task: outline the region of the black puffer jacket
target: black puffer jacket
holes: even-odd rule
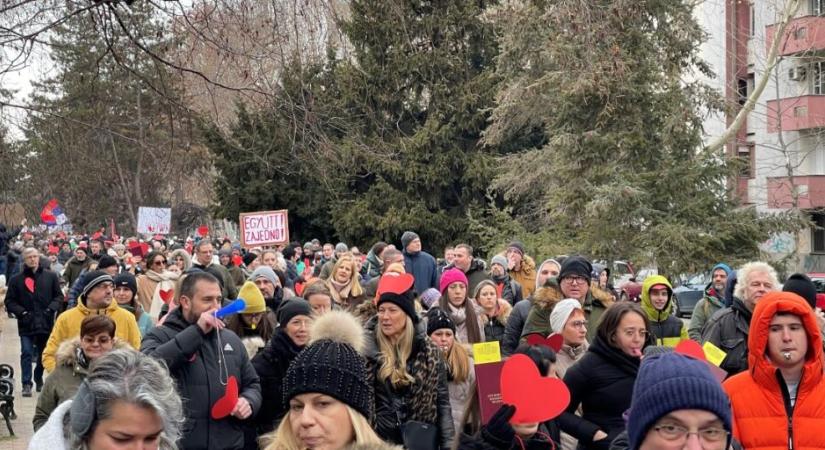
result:
[[[303,348],[298,346],[293,342],[282,328],[277,328],[268,345],[252,359],[252,363],[260,379],[262,396],[261,412],[255,417],[258,435],[271,432],[288,410],[283,401],[282,383],[289,365]]]
[[[579,438],[579,449],[607,450],[611,442],[626,428],[622,415],[630,407],[633,389],[640,362],[639,358],[632,357],[609,345],[597,336],[585,355],[575,364],[567,370],[564,380],[570,390],[571,400],[566,412],[574,414],[580,404],[582,408],[582,417],[566,415],[566,420],[561,423],[562,430]],[[597,442],[581,438],[593,436],[599,429],[609,436]]]
[[[180,447],[187,450],[216,449],[243,449],[246,423],[231,416],[218,420],[211,419],[211,407],[225,394],[225,387],[220,381],[218,338],[216,331],[204,334],[196,324],[190,324],[184,320],[180,307],[168,314],[164,324],[151,330],[142,341],[141,352],[165,362],[172,377],[176,380],[179,392],[184,402],[186,423]],[[239,395],[248,401],[253,411],[253,416],[245,420],[250,422],[261,406],[261,390],[259,380],[240,339],[232,331],[220,329],[220,340],[229,376],[235,376],[238,382]]]
[[[705,327],[702,337],[702,342],[710,342],[725,352],[726,356],[719,367],[727,372],[729,377],[748,369],[748,334],[752,312],[748,310],[742,300],[734,298],[732,306],[718,311],[709,319]]]
[[[23,271],[10,279],[5,299],[6,308],[8,312],[14,314],[18,321],[18,332],[20,336],[43,335],[49,335],[54,324],[56,311],[60,309],[63,299],[57,274],[39,267],[34,273],[29,267],[25,267]],[[34,292],[30,291],[26,285],[26,278],[34,278]]]
[[[504,442],[489,434],[483,431],[475,435],[461,434],[458,449],[464,450],[557,450],[561,448],[560,443],[560,433],[553,421],[550,421],[539,424],[538,432],[531,438],[527,440],[522,440],[514,439],[509,442]]]
[[[530,310],[532,306],[532,299],[528,298],[516,303],[507,321],[504,337],[501,343],[501,349],[503,356],[508,356],[514,352],[518,345]]]
[[[416,330],[412,346],[412,352],[405,369],[416,380],[412,385],[397,389],[377,377],[381,362],[375,333],[377,321],[374,316],[365,326],[367,330],[367,363],[368,377],[375,390],[375,423],[374,428],[379,437],[390,443],[402,444],[401,426],[411,419],[433,424],[438,427],[438,444],[442,450],[446,450],[451,448],[455,433],[452,419],[447,380],[447,369],[436,346],[421,329]]]

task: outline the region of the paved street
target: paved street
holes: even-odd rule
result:
[[[0,449],[7,450],[25,450],[33,434],[32,421],[37,399],[36,391],[31,398],[22,398],[20,395],[22,388],[20,380],[20,363],[19,358],[20,342],[17,330],[17,321],[9,318],[4,310],[0,309],[0,362],[12,365],[15,372],[15,408],[18,418],[11,423],[15,433],[14,437],[10,436],[4,421],[0,420]]]

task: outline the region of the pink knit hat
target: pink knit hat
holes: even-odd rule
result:
[[[468,280],[464,272],[457,268],[453,268],[444,272],[441,277],[440,282],[440,292],[443,294],[446,290],[450,284],[458,282],[463,283],[468,288]]]

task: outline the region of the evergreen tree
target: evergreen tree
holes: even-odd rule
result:
[[[520,205],[520,218],[529,217],[533,231],[548,231],[569,250],[606,258],[621,257],[643,262],[655,262],[666,272],[705,269],[717,261],[734,261],[757,256],[757,246],[781,221],[759,217],[753,208],[740,207],[726,190],[726,181],[735,169],[720,155],[702,150],[702,118],[719,103],[715,94],[699,82],[691,81],[693,71],[709,72],[697,53],[704,34],[692,15],[692,3],[680,0],[538,0],[511,2],[491,12],[489,18],[499,27],[501,52],[496,70],[503,81],[486,139],[492,146],[541,129],[539,144],[506,158],[496,184],[510,202]]]

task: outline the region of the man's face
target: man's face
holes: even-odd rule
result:
[[[690,450],[724,450],[727,446],[727,435],[721,419],[713,413],[704,410],[682,409],[673,411],[662,417],[649,428],[639,448],[641,450],[685,449]]]
[[[450,248],[449,249],[445,249],[444,254],[444,259],[447,264],[452,264],[454,261],[454,249]]]
[[[273,298],[275,293],[275,286],[272,282],[267,279],[263,277],[258,277],[254,282],[259,289],[262,293],[265,298]]]
[[[101,246],[99,242],[97,241],[92,241],[90,245],[90,248],[93,254],[99,254],[101,251]]]
[[[109,275],[113,277],[118,274],[119,267],[117,265],[111,266],[110,266],[100,270],[105,272]]]
[[[654,308],[658,311],[662,311],[666,306],[669,300],[669,296],[667,288],[663,286],[655,286],[650,288],[649,293],[650,301]]]
[[[231,259],[229,255],[224,254],[220,256],[220,264],[224,266],[228,266],[230,262]]]
[[[506,273],[506,269],[502,266],[499,264],[493,264],[491,267],[491,275],[495,277],[502,277]]]
[[[725,289],[727,281],[727,273],[722,269],[716,269],[712,275],[712,283],[714,288],[717,292],[721,292]]]
[[[566,276],[560,280],[560,287],[566,298],[570,298],[577,299],[583,302],[589,290],[589,279],[579,275],[572,274]]]
[[[87,255],[85,250],[83,250],[79,249],[75,251],[75,257],[78,261],[82,262],[86,260]]]
[[[517,250],[513,248],[511,248],[506,251],[506,256],[509,262],[515,267],[519,267],[523,259],[523,255]]]
[[[334,251],[334,247],[331,245],[324,245],[323,248],[323,254],[324,258],[329,259],[332,257]]]
[[[196,252],[196,258],[199,264],[205,266],[207,266],[212,263],[213,247],[211,243],[201,245]]]
[[[472,257],[465,248],[456,248],[454,252],[454,258],[453,262],[456,267],[465,272],[469,270],[472,261]]]
[[[189,323],[195,323],[203,312],[219,308],[221,300],[221,292],[220,285],[216,282],[212,282],[208,280],[199,280],[195,286],[195,293],[191,299],[181,295],[180,301],[184,317]]]
[[[807,335],[802,321],[799,316],[783,314],[774,316],[769,327],[769,333],[766,353],[772,362],[777,366],[781,368],[792,368],[801,364],[804,364],[808,348],[808,344]]]
[[[744,290],[744,298],[742,299],[748,309],[753,311],[759,300],[767,293],[775,290],[776,289],[768,273],[761,271],[751,272]]]
[[[405,259],[403,255],[404,254],[396,254],[395,256],[390,258],[389,260],[384,262],[384,266],[385,268],[395,263],[402,264],[400,265],[405,266]]]
[[[24,258],[24,264],[28,267],[33,270],[37,269],[39,265],[40,254],[36,251],[29,251]]]
[[[102,309],[108,307],[113,297],[113,282],[103,282],[94,287],[86,296],[85,300],[86,306],[90,309]]]
[[[409,243],[406,248],[407,252],[412,253],[416,253],[421,251],[422,245],[420,238],[416,238]]]

